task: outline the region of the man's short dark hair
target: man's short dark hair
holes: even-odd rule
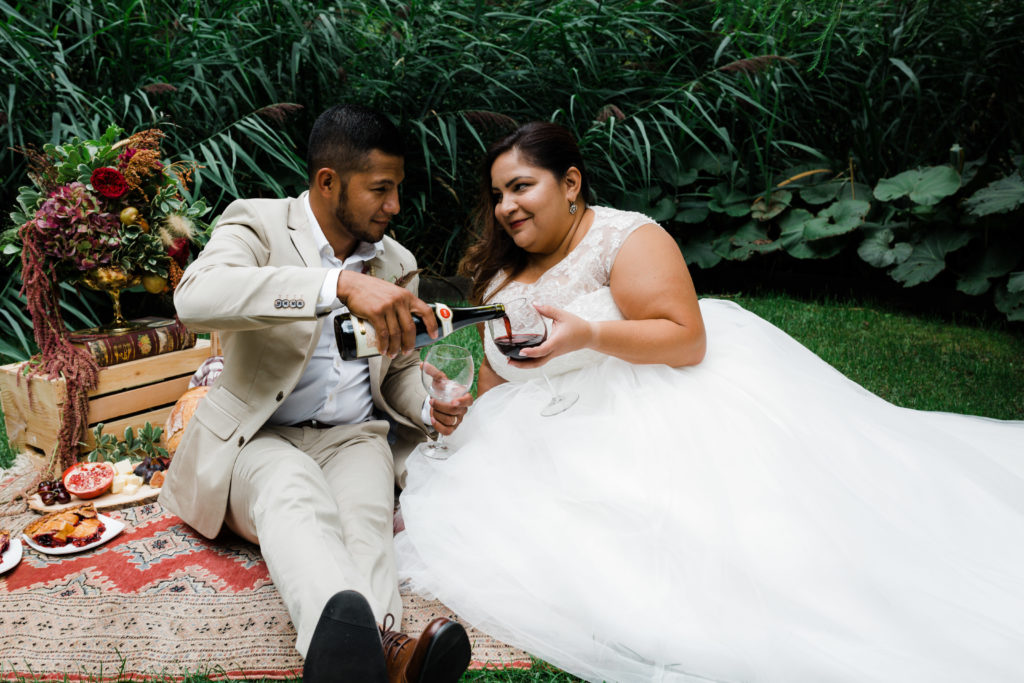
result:
[[[356,104],[339,104],[325,111],[316,119],[309,137],[307,157],[307,172],[310,183],[318,169],[326,167],[331,168],[343,176],[364,167],[366,157],[373,149],[394,156],[405,157],[405,151],[399,130],[383,113],[365,106]]]

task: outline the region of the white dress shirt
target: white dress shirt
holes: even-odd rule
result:
[[[312,420],[326,424],[354,424],[372,419],[373,410],[368,363],[366,359],[342,361],[336,345],[333,319],[339,315],[347,314],[348,310],[337,297],[338,276],[342,270],[363,272],[368,262],[379,255],[383,250],[382,243],[360,242],[354,252],[343,261],[338,259],[317,221],[306,195],[304,204],[311,230],[324,267],[332,270],[326,276],[315,307],[318,314],[327,313],[315,350],[302,376],[294,389],[268,420],[268,424],[290,425]],[[424,404],[421,419],[427,427],[431,425],[428,399]]]

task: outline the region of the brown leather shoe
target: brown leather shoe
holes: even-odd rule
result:
[[[389,629],[395,624],[392,614],[386,616],[381,631],[389,683],[456,683],[469,665],[471,649],[467,634],[461,625],[446,618],[434,619],[417,639]]]

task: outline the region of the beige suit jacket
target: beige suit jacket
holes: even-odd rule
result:
[[[159,501],[204,536],[212,538],[220,531],[225,517],[232,470],[240,451],[295,387],[313,353],[325,319],[315,314],[315,304],[328,269],[323,268],[301,198],[235,200],[223,214],[206,247],[188,268],[174,295],[177,314],[192,331],[219,331],[225,360],[223,371],[190,420],[166,476]],[[391,360],[379,357],[369,360],[372,399],[378,412],[388,417],[393,424],[396,483],[404,484],[405,459],[412,448],[428,431],[419,418],[426,393],[419,376],[417,353]],[[392,281],[416,268],[414,256],[395,241],[385,236],[383,253],[370,262],[374,275]],[[416,279],[406,286],[416,292]]]

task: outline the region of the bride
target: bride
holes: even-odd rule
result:
[[[681,254],[667,233],[645,216],[587,204],[588,184],[583,161],[568,131],[554,124],[532,123],[494,145],[486,158],[481,238],[464,259],[478,301],[508,301],[526,296],[552,322],[550,336],[523,361],[508,361],[487,334],[477,401],[450,442],[455,453],[445,462],[412,457],[401,504],[406,530],[396,538],[400,569],[415,590],[436,597],[481,630],[590,681],[1022,681],[1024,672],[1024,423],[896,408],[849,380],[774,326],[728,301],[698,300]],[[581,397],[569,410],[548,418],[539,412],[551,396],[543,370],[556,391],[574,391]]]

